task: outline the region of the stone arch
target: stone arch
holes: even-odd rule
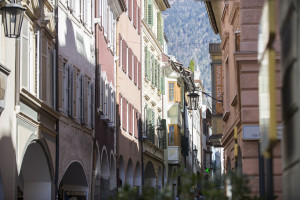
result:
[[[133,187],[133,166],[132,161],[130,158],[128,161],[126,173],[126,184],[127,184],[131,187]]]
[[[83,198],[87,198],[88,197],[89,187],[86,174],[83,165],[78,161],[72,161],[66,169],[62,178],[59,185],[59,196],[60,198],[69,199],[73,197],[77,197],[76,193],[80,192],[80,197]]]
[[[103,146],[101,157],[101,171],[100,188],[100,195],[101,199],[108,199],[109,195],[109,191],[110,183],[109,184],[110,178],[110,170],[109,161],[106,148],[104,147]]]
[[[118,167],[119,165],[118,170],[118,187],[123,187],[125,183],[125,174],[124,161],[122,155],[119,158]]]
[[[140,194],[141,192],[141,185],[142,187],[141,180],[142,182],[141,175],[141,168],[139,162],[136,163],[134,178],[134,188],[136,188],[137,189]]]
[[[145,186],[150,186],[155,188],[156,186],[156,178],[155,169],[153,163],[150,161],[148,161],[145,168],[144,179],[145,177]]]
[[[24,151],[23,158],[19,174],[18,188],[19,192],[23,194],[24,199],[30,199],[34,200],[43,199],[52,199],[53,195],[52,189],[53,187],[53,176],[51,172],[50,165],[51,162],[41,141],[37,140],[29,140]]]

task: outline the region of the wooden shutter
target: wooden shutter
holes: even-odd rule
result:
[[[158,73],[157,77],[158,81],[158,86],[157,87],[160,92],[161,90],[161,76],[160,69],[160,65],[158,65]]]
[[[128,131],[128,102],[126,99],[125,108],[125,130]]]
[[[63,80],[63,68],[64,62],[63,64],[63,59],[60,57],[58,61],[58,102],[59,110],[62,111],[63,111],[63,87],[64,89]]]
[[[130,47],[128,50],[128,75],[131,80],[132,77],[132,51]]]
[[[87,124],[88,120],[88,80],[86,76],[84,76],[84,109],[85,111],[84,116],[85,120],[85,124]]]
[[[138,23],[137,21],[138,25],[137,23],[138,29],[138,34],[140,34],[141,18],[141,10],[139,6],[138,9]]]
[[[126,112],[126,100],[123,96],[122,100],[123,98],[122,107],[123,111],[122,112],[122,126],[125,131],[126,129],[125,124],[126,118],[125,120]]]
[[[74,67],[72,71],[73,71],[73,75],[72,78],[73,76],[72,92],[73,105],[72,116],[74,118],[76,118],[76,109],[77,101],[76,103],[77,95],[77,69]]]
[[[122,64],[123,70],[126,74],[127,62],[127,45],[124,39],[122,45],[123,52],[121,53],[123,53],[122,56],[123,57]]]
[[[151,68],[151,81],[152,85],[154,85],[155,79],[155,67],[154,56],[151,56],[151,66],[150,64]]]
[[[136,29],[137,27],[137,0],[133,0],[133,24]]]
[[[68,112],[68,116],[71,117],[72,117],[72,92],[73,78],[73,74],[72,67],[70,64],[67,69],[67,97],[68,101],[67,102]]]
[[[153,5],[152,0],[149,0],[148,3],[148,13],[147,20],[148,18],[148,23],[151,27],[153,24]]]
[[[123,54],[122,43],[122,38],[120,33],[119,36],[119,65],[122,69]]]
[[[119,103],[118,101],[119,105],[118,104],[119,108],[119,116],[118,114],[119,120],[119,124],[122,128],[122,124],[123,125],[121,120],[123,116],[122,115],[122,96],[120,92],[119,94]]]
[[[161,24],[161,14],[159,11],[157,14],[157,38],[160,43],[161,41],[161,37],[162,37],[161,33],[162,29]]]
[[[138,62],[138,88],[141,89],[142,79],[142,75],[141,62]]]
[[[131,124],[132,120],[131,116],[132,110],[131,105],[132,104],[128,103],[128,130],[129,134],[132,134],[132,128]]]
[[[21,85],[26,88],[28,87],[29,81],[29,43],[29,35],[28,20],[24,18],[23,23],[22,31],[21,46],[21,57],[22,55],[21,62],[21,73],[22,80]]]
[[[96,97],[97,103],[97,107],[98,111],[102,111],[100,104],[101,106],[101,67],[100,63],[97,67],[97,75],[96,79],[97,83],[96,88],[97,95]]]
[[[133,110],[135,111],[134,114],[134,134],[135,138],[138,138],[138,113],[137,109]]]
[[[137,58],[138,57],[134,56],[134,82],[136,86],[137,84],[138,76],[137,78],[138,74],[138,65],[137,67],[138,63]]]
[[[147,22],[148,12],[148,0],[144,0],[144,18],[145,22]]]
[[[164,96],[165,94],[165,83],[164,70],[162,70],[161,77],[161,92]]]
[[[43,78],[41,79],[42,91],[42,100],[45,102],[47,102],[47,92],[48,92],[47,88],[48,72],[47,73],[48,67],[48,61],[47,63],[48,57],[47,53],[48,49],[48,44],[47,40],[43,37],[42,38],[42,69],[41,67],[42,72],[42,76]],[[30,70],[30,67],[28,67],[28,70]],[[29,82],[31,80],[28,80],[28,84]],[[26,72],[26,75],[28,78],[27,74]],[[28,52],[27,53],[28,55]],[[27,88],[27,85],[26,86]],[[29,91],[29,88],[28,89]]]
[[[144,50],[145,58],[145,64],[144,62],[145,70],[145,77],[148,78],[148,48],[146,45]]]
[[[128,16],[131,21],[132,19],[132,0],[128,0]]]

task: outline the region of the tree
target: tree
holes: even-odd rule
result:
[[[189,68],[193,73],[195,69],[195,62],[192,60],[194,59],[192,59],[189,64]]]

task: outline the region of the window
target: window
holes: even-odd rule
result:
[[[89,82],[89,86],[88,99],[88,121],[89,127],[93,129],[94,127],[94,84],[93,82]]]
[[[135,78],[134,80],[135,75],[134,77],[135,70],[134,67],[135,69],[135,59],[133,53],[132,56],[132,62],[131,60],[132,64],[132,79],[134,82]]]
[[[85,102],[84,98],[85,98],[84,92],[85,82],[85,77],[84,75],[80,75],[79,82],[79,112],[80,122],[81,124],[85,124],[86,123],[85,116]]]
[[[175,129],[174,125],[170,125],[169,128],[169,138],[168,136],[169,140],[169,145],[175,145]]]
[[[29,28],[29,24],[28,20],[24,18],[23,23],[23,25],[21,35],[21,67],[20,65],[21,73],[21,86],[27,89],[28,91],[30,88],[30,54],[29,50],[30,45]]]
[[[65,64],[64,69],[64,86],[63,84],[64,90],[64,96],[63,94],[64,100],[63,98],[64,106],[64,111],[69,117],[73,117],[73,80],[73,66],[68,64]]]
[[[120,106],[120,126],[123,127],[123,99],[124,98],[120,97],[119,108]],[[120,93],[119,95],[121,95]]]
[[[174,101],[174,82],[169,82],[169,101]]]

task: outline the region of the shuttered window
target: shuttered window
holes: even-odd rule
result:
[[[155,65],[154,56],[151,56],[151,66],[150,64],[151,68],[151,82],[153,86],[155,82]]]
[[[131,21],[132,19],[132,0],[128,0],[128,16]]]
[[[148,9],[148,0],[144,0],[144,19],[147,23]]]
[[[158,73],[157,77],[158,81],[157,79],[158,83],[157,87],[160,92],[161,90],[161,74],[160,70],[161,72],[160,65],[158,65],[158,69],[157,67],[158,71]]]
[[[156,88],[158,85],[158,67],[157,60],[155,60],[154,65],[154,84]]]
[[[126,73],[127,56],[127,45],[125,41],[126,40],[122,40],[122,68],[125,73]]]
[[[79,114],[80,119],[80,123],[83,124],[85,124],[84,113],[84,75],[80,75],[79,82],[79,108],[80,112],[79,110],[80,116]]]
[[[133,24],[136,29],[137,27],[137,0],[133,0]]]
[[[162,45],[161,40],[162,42],[162,34],[161,19],[161,12],[157,12],[157,38],[158,40]]]
[[[121,127],[123,127],[123,99],[121,94],[119,92],[119,110],[120,122],[119,122]]]
[[[30,74],[29,59],[30,54],[29,53],[29,32],[28,21],[25,17],[23,20],[22,28],[21,47],[21,68],[20,66],[21,72],[21,86],[29,90],[29,78]]]
[[[52,94],[52,102],[51,104],[53,109],[56,110],[56,82],[57,79],[56,74],[57,69],[56,62],[56,51],[54,48],[51,52],[51,64],[52,74],[51,72],[52,78],[52,86],[51,90]]]
[[[137,22],[138,30],[138,34],[140,34],[140,29],[141,23],[140,25],[141,21],[141,10],[139,6],[138,8],[138,17]]]
[[[164,71],[162,68],[161,77],[161,92],[164,96],[165,94],[165,82]]]
[[[128,63],[128,75],[131,80],[132,76],[132,51],[130,47],[128,50],[128,60],[129,58]]]
[[[134,57],[134,81],[135,85],[137,85],[138,77],[137,78],[138,74],[138,64],[137,57]]]
[[[97,110],[98,112],[102,112],[101,101],[101,66],[100,63],[97,67],[97,76],[96,78],[97,84],[96,88],[97,86],[97,98],[96,96],[97,102]]]
[[[121,54],[123,54],[122,43],[122,38],[120,34],[119,35],[119,67],[122,68],[123,55]]]
[[[153,24],[153,4],[152,0],[148,0],[148,8],[147,13],[148,11],[147,15],[148,13],[147,20],[148,23],[151,27]]]
[[[142,75],[141,62],[138,62],[138,88],[141,89],[142,81]]]

